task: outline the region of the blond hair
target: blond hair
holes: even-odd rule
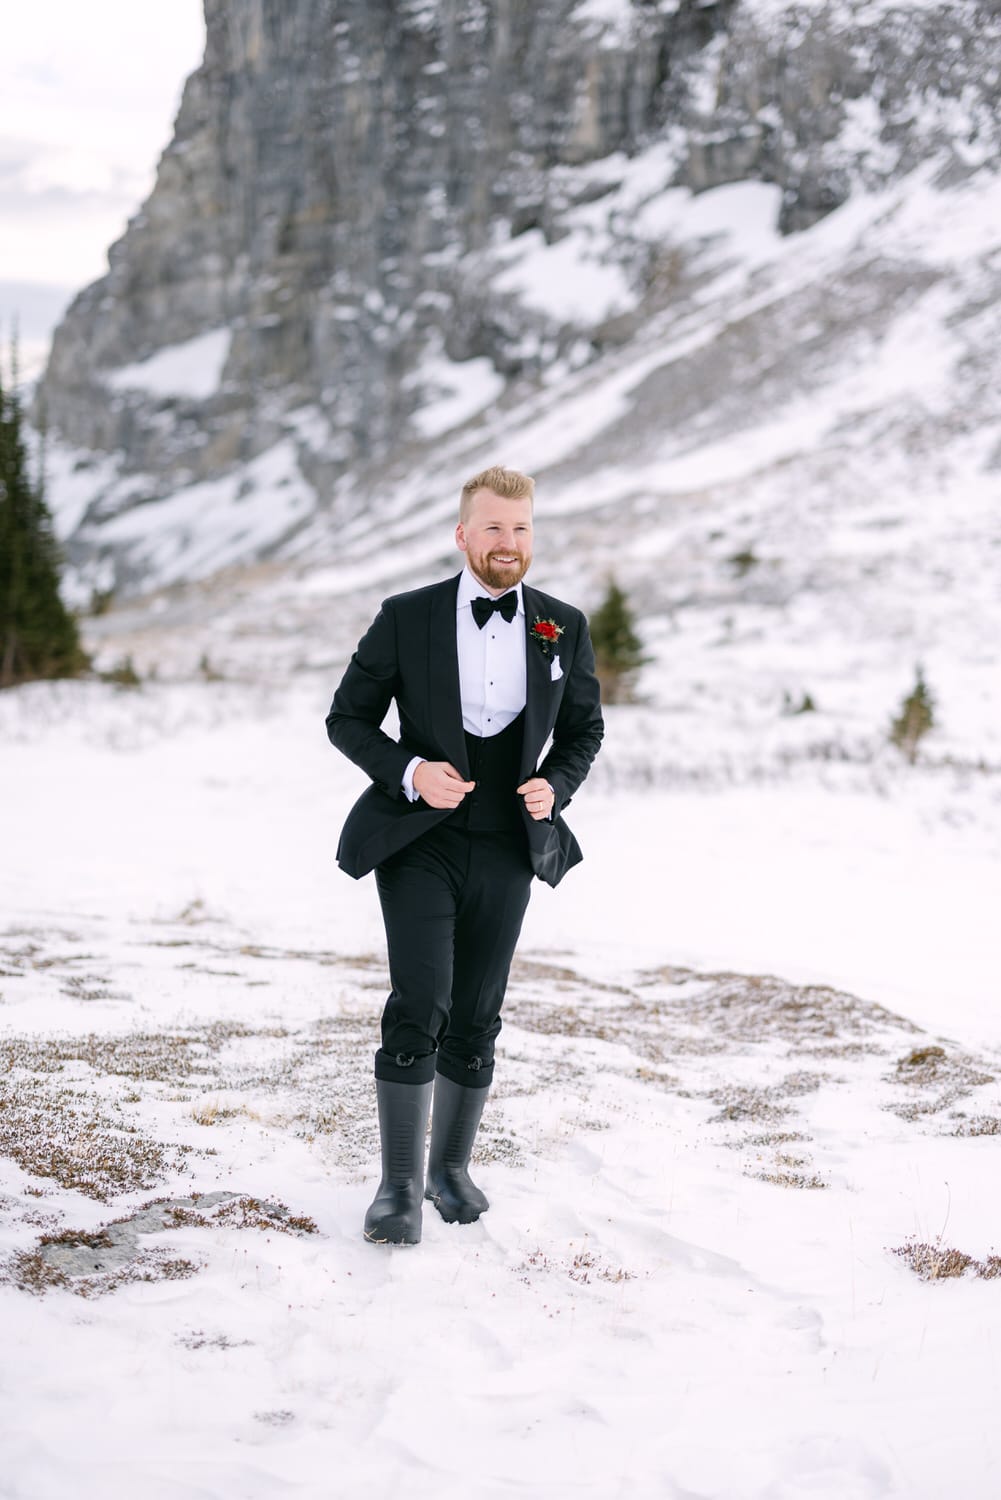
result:
[[[463,524],[467,521],[474,495],[481,489],[486,489],[503,498],[516,499],[528,498],[534,501],[534,479],[518,471],[497,465],[488,468],[466,481],[462,488],[460,500],[459,519]]]

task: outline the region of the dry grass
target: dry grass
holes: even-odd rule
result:
[[[0,1154],[13,1160],[32,1177],[54,1180],[61,1187],[75,1190],[103,1202],[117,1194],[150,1188],[166,1175],[183,1171],[191,1148],[182,1144],[167,1144],[139,1131],[120,1110],[104,1105],[87,1090],[52,1086],[45,1081],[28,1078],[0,1080]]]
[[[993,1115],[981,1115],[970,1118],[961,1118],[960,1122],[950,1134],[957,1137],[991,1136],[1001,1134],[1001,1117]]]
[[[325,1136],[338,1161],[349,1166],[367,1165],[379,1149],[371,1059],[377,1024],[367,1007],[364,1013],[325,1018],[296,1033],[282,1026],[253,1026],[240,1022],[219,1022],[174,1031],[64,1036],[14,1036],[0,1040],[0,1154],[11,1158],[34,1178],[45,1178],[104,1202],[123,1192],[150,1189],[170,1174],[185,1170],[185,1158],[196,1151],[191,1145],[159,1142],[137,1125],[137,1110],[153,1089],[159,1102],[184,1102],[195,1122],[218,1128],[237,1116],[257,1117],[255,1106],[205,1097],[191,1101],[191,1089],[260,1094],[279,1102],[264,1122],[310,1141]]]
[[[819,1174],[797,1170],[792,1166],[780,1166],[772,1171],[762,1170],[752,1172],[748,1174],[759,1180],[783,1187],[812,1190],[825,1189],[829,1185]]]
[[[957,1249],[920,1242],[909,1242],[903,1246],[893,1247],[891,1252],[905,1260],[913,1272],[924,1280],[931,1281],[962,1277],[970,1270],[976,1278],[997,1279],[1001,1274],[1001,1256],[991,1254],[981,1261]]]
[[[884,1075],[884,1081],[906,1088],[912,1096],[905,1100],[888,1102],[886,1108],[901,1118],[912,1121],[944,1110],[977,1088],[995,1081],[995,1075],[986,1071],[970,1056],[957,1050],[950,1053],[941,1045],[927,1044],[915,1048],[899,1059],[893,1072]]]
[[[545,1254],[540,1247],[528,1254],[518,1266],[512,1268],[522,1281],[529,1285],[533,1284],[533,1273],[560,1274],[579,1284],[587,1284],[593,1281],[617,1283],[635,1279],[635,1273],[603,1262],[591,1251],[586,1248],[563,1257],[552,1257]]]
[[[224,1350],[240,1347],[250,1346],[253,1342],[247,1339],[235,1340],[231,1339],[225,1334],[206,1334],[201,1328],[185,1334],[177,1336],[176,1342],[189,1349],[196,1350],[207,1348],[214,1348]]]

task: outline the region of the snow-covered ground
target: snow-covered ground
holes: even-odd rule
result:
[[[373,1496],[683,1497],[687,1500],[992,1500],[998,1489],[996,1306],[1001,1038],[996,934],[1001,846],[998,330],[1001,178],[938,156],[896,182],[865,186],[809,231],[781,238],[774,186],[737,183],[695,196],[672,185],[672,142],[580,169],[609,183],[549,245],[534,231],[486,247],[470,264],[545,341],[563,318],[581,322],[583,342],[535,383],[503,389],[483,359],[455,366],[431,346],[413,376],[425,398],[397,461],[375,476],[346,474],[316,508],[304,473],[331,441],[323,413],[304,407],[254,467],[158,498],[154,481],[52,446],[48,492],[61,533],[116,542],[152,591],[86,623],[99,668],[130,656],[146,681],[136,693],[102,683],[38,684],[0,695],[0,1200],[2,1500]],[[347,656],[382,596],[458,568],[451,535],[460,483],[498,460],[538,476],[535,582],[592,610],[611,572],[626,587],[648,655],[637,704],[610,709],[606,748],[568,815],[586,855],[556,893],[538,885],[527,918],[476,1168],[493,1206],[476,1226],[447,1227],[429,1210],[419,1249],[367,1246],[359,1228],[378,1173],[371,1061],[386,984],[376,892],[335,869],[338,827],[362,779],[326,745],[322,719]],[[109,378],[109,400],[217,382],[226,344],[194,342]],[[921,665],[935,699],[935,726],[909,766],[886,734]],[[627,8],[593,0],[587,17],[612,36]],[[78,600],[111,578],[97,554],[76,578]]]
[[[608,750],[568,813],[586,856],[556,892],[536,886],[512,983],[476,1170],[493,1206],[476,1226],[445,1226],[429,1208],[420,1248],[370,1247],[359,1230],[378,1172],[371,1062],[386,982],[373,882],[352,883],[333,864],[338,825],[362,780],[326,743],[322,721],[354,618],[346,609],[329,671],[251,673],[257,644],[223,619],[201,646],[242,659],[249,681],[162,681],[131,693],[100,684],[35,685],[0,697],[3,800],[0,939],[0,1241],[8,1280],[0,1286],[3,1500],[373,1496],[702,1497],[706,1500],[988,1499],[998,1487],[995,1255],[1001,1250],[996,1134],[1001,1128],[1001,1035],[994,928],[1000,819],[995,776],[936,765],[785,763],[765,776],[753,732],[745,737],[745,776],[670,779],[671,714],[650,705],[611,712]],[[100,1228],[164,1198],[121,1255]],[[169,663],[171,648],[146,625],[145,650]],[[73,1257],[66,1283],[52,1284],[59,1255]],[[40,1238],[78,1231],[46,1252]]]

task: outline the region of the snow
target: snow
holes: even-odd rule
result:
[[[230,328],[219,328],[162,349],[147,359],[104,373],[104,380],[113,390],[140,391],[151,397],[183,397],[193,400],[206,400],[218,391],[230,347],[232,334]]]
[[[412,381],[426,456],[410,446],[380,484],[346,473],[321,512],[300,474],[296,444],[324,451],[326,419],[311,406],[292,414],[292,433],[241,473],[142,506],[144,480],[52,447],[49,488],[61,537],[70,538],[96,493],[106,534],[162,593],[84,623],[101,669],[128,653],[148,680],[134,693],[104,683],[38,684],[0,694],[0,775],[9,789],[0,836],[0,1042],[42,1059],[11,1071],[13,1107],[37,1096],[73,1160],[88,1160],[85,1108],[105,1108],[121,1137],[188,1149],[103,1201],[0,1154],[0,1264],[61,1229],[95,1230],[152,1198],[225,1190],[285,1204],[317,1225],[300,1236],[213,1220],[143,1236],[150,1250],[191,1261],[191,1275],[36,1295],[0,1281],[5,1500],[356,1495],[701,1496],[715,1500],[927,1500],[997,1491],[995,1287],[982,1275],[922,1281],[897,1252],[915,1241],[986,1260],[1001,1250],[994,1132],[1001,1127],[1001,1042],[994,935],[1001,839],[997,457],[995,262],[1001,248],[1001,179],[985,171],[943,188],[944,156],[783,239],[774,186],[734,183],[697,196],[673,186],[677,142],[653,150],[576,169],[571,187],[605,182],[606,194],[563,215],[564,238],[501,238],[462,269],[500,282],[534,327],[566,320],[586,330],[638,304],[637,266],[653,253],[674,266],[671,294],[634,335],[521,398],[480,358],[456,364],[431,345]],[[514,971],[476,1171],[493,1205],[476,1226],[445,1226],[429,1207],[419,1249],[376,1249],[359,1232],[378,1172],[370,1061],[387,984],[376,892],[335,869],[337,830],[365,779],[327,746],[321,721],[345,661],[382,595],[458,570],[451,535],[462,480],[498,460],[537,475],[535,584],[592,609],[612,567],[633,601],[648,658],[637,704],[609,708],[605,749],[567,814],[586,856],[556,892],[536,885]],[[185,344],[114,378],[160,395],[192,393],[226,358],[219,330],[196,360]],[[886,736],[920,661],[936,700],[936,725],[909,766]],[[94,1038],[126,1062],[136,1034],[181,1036],[194,1063],[120,1074],[95,1064]],[[883,169],[870,105],[848,104],[842,145]],[[631,7],[592,0],[574,13],[613,40]],[[266,574],[210,575],[261,551],[282,554]]]
[[[519,951],[476,1173],[493,1205],[476,1226],[445,1226],[429,1206],[420,1248],[370,1247],[359,1230],[377,1176],[370,1061],[386,984],[376,892],[334,868],[337,827],[365,779],[325,743],[322,718],[364,607],[327,616],[336,656],[327,672],[289,673],[303,630],[260,591],[249,606],[280,653],[267,660],[230,605],[208,615],[195,643],[152,614],[140,631],[168,679],[129,693],[99,684],[38,684],[0,696],[1,774],[9,787],[0,888],[0,1041],[114,1037],[121,1058],[134,1031],[202,1036],[214,1022],[239,1031],[193,1075],[121,1077],[72,1060],[40,1083],[113,1102],[130,1129],[191,1148],[181,1167],[103,1203],[0,1158],[0,1253],[33,1248],[43,1230],[94,1229],[154,1198],[226,1190],[284,1204],[316,1221],[315,1235],[189,1224],[142,1238],[195,1267],[184,1279],[133,1281],[83,1300],[66,1287],[37,1295],[2,1284],[5,1492],[13,1499],[248,1496],[341,1494],[468,1496],[539,1496],[696,1494],[758,1500],[815,1495],[936,1500],[947,1488],[987,1500],[997,1467],[993,1285],[974,1276],[928,1284],[891,1251],[916,1239],[984,1258],[1001,1246],[997,1197],[983,1190],[997,1150],[992,1139],[951,1134],[963,1120],[1001,1110],[997,1079],[938,1113],[900,1116],[899,1059],[932,1042],[996,1070],[1001,1044],[991,942],[1001,807],[988,775],[960,784],[933,767],[886,761],[881,783],[809,772],[769,784],[629,785],[629,766],[652,746],[670,759],[689,731],[648,707],[610,709],[608,745],[568,814],[586,858],[557,891],[536,885]],[[803,1051],[765,1024],[741,1032],[738,999],[700,1023],[698,982],[688,1003],[674,999],[684,969],[834,986],[888,1009],[863,1047],[849,1020]],[[782,1101],[786,1144],[764,1145],[776,1127],[740,1118],[748,1088]],[[185,680],[181,656],[202,646],[229,668],[224,682]],[[764,1179],[777,1171],[816,1176],[814,1189]],[[739,738],[750,766],[757,732],[747,725]]]
[[[157,525],[149,527],[145,506],[133,504],[102,524],[102,534],[120,547],[130,564],[166,584],[211,573],[272,546],[314,507],[313,489],[300,473],[293,440],[285,438],[234,474],[186,486],[157,503]],[[118,482],[109,487],[105,498],[135,489],[135,476],[130,482]]]
[[[460,362],[449,359],[439,347],[427,352],[404,382],[405,387],[418,389],[424,399],[421,406],[411,417],[411,421],[424,439],[435,438],[463,424],[499,398],[505,388],[505,378],[497,372],[488,357],[473,358]]]
[[[517,248],[516,262],[493,277],[493,285],[498,292],[515,292],[526,305],[538,307],[557,320],[587,323],[598,322],[627,307],[634,301],[623,273],[619,267],[601,260],[600,249],[592,250],[585,235],[570,235],[549,245],[540,230],[530,230],[519,236],[514,243]]]
[[[696,195],[684,188],[672,188],[654,195],[645,202],[637,215],[633,228],[641,237],[651,240],[667,237],[697,241],[723,237],[725,242],[720,252],[722,256],[737,250],[748,269],[779,254],[784,243],[776,228],[782,191],[775,185],[748,181],[724,185]]]
[[[52,516],[56,535],[64,541],[78,528],[96,493],[111,491],[118,477],[118,466],[112,456],[97,456],[85,450],[77,449],[53,440],[46,447],[46,501]],[[32,443],[33,457],[37,470],[37,443]]]

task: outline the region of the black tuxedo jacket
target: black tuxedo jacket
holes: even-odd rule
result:
[[[339,866],[357,879],[448,816],[450,809],[433,809],[421,800],[411,803],[402,790],[403,773],[413,756],[451,763],[468,781],[469,771],[461,709],[456,627],[457,577],[387,599],[350,661],[325,720],[330,741],[368,774],[373,783],[353,806],[343,828],[337,852]],[[551,821],[530,819],[520,798],[534,874],[553,887],[582,858],[578,843],[560,815],[587,773],[601,743],[603,727],[593,653],[584,614],[561,601],[523,584],[526,634],[537,619],[552,619],[564,629],[552,654],[559,657],[563,675],[554,680],[550,661],[534,638],[526,641],[527,694],[520,782],[536,774],[551,782],[556,798]],[[394,697],[399,711],[400,740],[392,740],[380,727]],[[540,765],[538,760],[551,734],[553,743]]]

